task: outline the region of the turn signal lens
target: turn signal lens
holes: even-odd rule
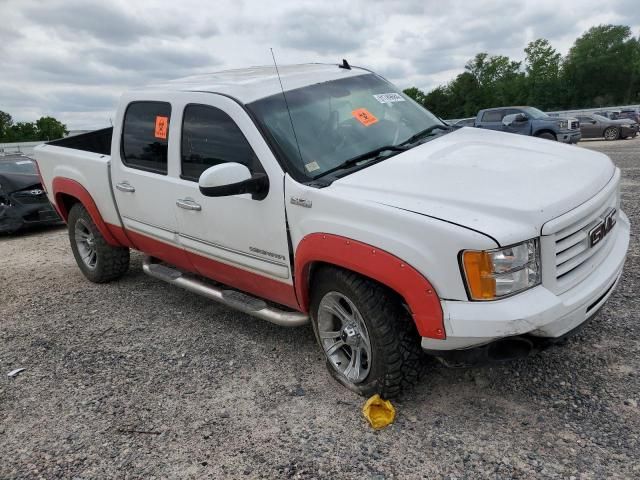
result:
[[[463,272],[470,298],[474,300],[491,300],[512,295],[540,284],[541,278],[539,244],[536,238],[521,243],[498,249],[483,251],[466,250],[462,252],[462,262]]]
[[[466,251],[463,255],[463,262],[466,275],[467,285],[470,293],[473,299],[484,300],[494,299],[496,295],[496,282],[492,275],[492,262],[489,254],[485,251]]]

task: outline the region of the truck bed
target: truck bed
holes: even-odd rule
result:
[[[111,144],[113,132],[113,127],[102,129],[49,142],[47,143],[51,145],[91,152],[106,155],[110,155],[111,151]]]
[[[112,194],[112,190],[110,174],[110,156],[113,128],[107,128],[79,135],[58,140],[36,147],[33,155],[39,167],[49,199],[53,203],[57,203],[55,183],[60,181],[77,183],[90,194],[100,214],[106,223],[117,226],[121,225]]]

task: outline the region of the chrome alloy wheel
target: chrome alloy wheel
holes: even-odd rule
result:
[[[78,219],[75,225],[75,241],[80,255],[84,264],[91,270],[95,269],[97,264],[97,253],[95,241],[95,238],[88,225],[83,219]]]
[[[354,384],[363,382],[369,373],[371,362],[371,342],[364,319],[352,301],[342,294],[334,291],[326,294],[319,302],[317,324],[320,341],[325,353],[331,364],[336,370]]]

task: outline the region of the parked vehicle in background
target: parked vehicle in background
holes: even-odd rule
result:
[[[579,115],[577,117],[580,123],[580,127],[582,138],[602,138],[609,140],[625,139],[629,137],[635,137],[638,133],[639,124],[630,119],[624,119],[612,120],[597,114]]]
[[[618,116],[618,119],[630,119],[634,121],[636,123],[640,124],[640,110],[636,109],[634,110],[622,110]]]
[[[581,137],[578,120],[572,118],[552,117],[534,107],[524,106],[517,106],[513,107],[503,107],[480,110],[474,123],[475,127],[531,136],[568,143],[577,143]]]
[[[30,158],[20,155],[10,155],[8,156],[0,156],[0,233],[13,233],[23,228],[31,226],[54,224],[62,221],[49,201],[43,189],[38,173],[36,163]]]
[[[498,132],[448,126],[377,74],[344,63],[340,65],[293,65],[280,68],[281,82],[273,67],[258,67],[186,78],[128,92],[121,97],[113,128],[85,136],[61,140],[37,147],[35,153],[48,193],[68,223],[71,250],[82,273],[93,282],[110,282],[127,272],[131,247],[147,254],[142,269],[151,276],[279,325],[296,326],[310,322],[331,374],[344,385],[361,395],[394,396],[418,379],[422,349],[455,365],[479,359],[505,360],[526,355],[575,331],[598,311],[614,289],[622,273],[630,236],[629,220],[620,209],[620,171],[605,154]]]
[[[618,118],[620,111],[610,110],[605,110],[601,111],[597,111],[592,113],[602,116],[611,120],[615,120],[618,119]]]
[[[457,120],[454,124],[453,122],[452,126],[459,127],[473,127],[475,123],[476,117],[470,117],[472,118],[468,118]]]

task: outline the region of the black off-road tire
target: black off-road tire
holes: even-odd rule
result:
[[[327,368],[334,378],[353,392],[363,396],[370,396],[376,393],[386,399],[396,397],[416,384],[423,372],[425,363],[419,335],[414,322],[399,296],[385,287],[371,280],[344,269],[327,266],[320,268],[313,277],[310,307],[313,328],[318,343],[323,349],[317,322],[319,305],[323,297],[330,292],[337,292],[349,298],[360,312],[366,324],[371,343],[372,356],[368,375],[362,382],[355,384],[335,369],[327,357]]]
[[[72,251],[78,266],[87,279],[95,283],[106,283],[117,279],[124,275],[129,269],[130,257],[129,247],[115,247],[108,244],[98,229],[85,208],[81,203],[75,203],[71,209],[68,216],[68,233]],[[82,258],[76,239],[76,224],[83,221],[83,224],[93,236],[96,255],[96,260],[94,268],[90,268]]]
[[[557,139],[555,135],[549,132],[543,132],[543,133],[536,135],[536,137],[549,140],[557,141]]]

